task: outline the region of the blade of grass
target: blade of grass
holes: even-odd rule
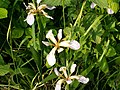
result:
[[[38,73],[37,73],[32,80],[30,87],[31,85],[31,89],[32,89],[34,85],[33,84],[33,83],[38,75]]]
[[[65,8],[64,4],[64,0],[62,0],[62,4],[63,8],[62,10],[63,14],[63,19],[64,29],[65,27],[65,14],[64,10]]]
[[[21,47],[23,43],[24,45],[24,41],[25,43],[27,39],[28,41],[29,36],[26,36],[21,42],[19,46],[18,51]]]
[[[92,26],[93,28],[95,24],[96,26],[96,24],[103,16],[104,15],[99,15],[101,16],[97,17],[90,27],[87,29],[83,36],[86,36],[92,28]]]
[[[40,76],[40,80],[42,80],[42,64],[43,56],[44,48],[42,42],[44,38],[43,35],[43,31],[45,30],[41,20],[41,17],[37,15],[36,17],[38,26],[39,34],[38,36],[39,40],[39,45],[41,46],[39,46],[41,50],[40,53],[40,64],[41,68],[40,66],[40,73],[41,71]]]
[[[40,57],[39,53],[34,49],[35,48],[31,46],[30,49],[31,52],[34,59],[34,61],[36,64],[39,74],[41,74],[41,68]]]
[[[35,34],[35,25],[33,23],[32,28],[32,33],[33,45],[34,49],[37,50],[35,39],[36,39]]]
[[[105,48],[103,52],[98,61],[99,64],[102,60],[107,51],[110,41],[108,38],[107,44],[106,42]]]
[[[74,24],[74,28],[77,24],[78,23],[80,23],[80,20],[82,16],[83,9],[86,3],[86,0],[83,2],[83,3],[82,7],[78,16]]]
[[[7,38],[6,36],[8,44],[10,48],[10,50],[11,56],[13,60],[15,70],[17,67],[15,65],[15,59],[13,54],[12,43],[11,31],[11,27],[13,16],[14,8],[18,0],[15,0],[14,4],[13,5],[12,9],[11,13],[12,11],[10,18],[10,20],[7,33]],[[17,75],[16,74],[16,78],[17,80],[16,80],[18,84],[18,79]],[[8,86],[10,86],[10,82],[9,85]],[[10,38],[10,42],[9,40]],[[9,88],[10,87],[8,87],[8,88]]]
[[[20,90],[18,89],[21,89],[17,86],[8,85],[0,84],[0,87],[8,87],[8,86],[12,88]]]

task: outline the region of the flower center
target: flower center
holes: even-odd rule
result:
[[[58,48],[60,47],[59,44],[59,42],[57,42],[55,46]]]

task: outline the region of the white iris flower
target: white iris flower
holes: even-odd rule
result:
[[[109,14],[113,14],[114,12],[111,8],[107,8],[107,13]],[[92,8],[90,9],[94,9],[97,4],[96,5],[93,1],[90,6]]]
[[[46,17],[52,19],[54,19],[52,17],[47,14],[44,10],[44,9],[48,8],[46,9],[52,10],[56,7],[52,6],[54,7],[50,7],[45,4],[39,5],[42,0],[37,0],[37,7],[32,3],[28,3],[28,6],[27,6],[24,4],[26,8],[26,9],[28,12],[27,18],[24,20],[27,21],[28,24],[31,25],[33,24],[35,19],[34,20],[34,15],[38,14],[36,13],[41,13]]]
[[[107,9],[108,14],[113,14],[114,12],[112,9],[108,8]]]
[[[90,6],[92,8],[90,9],[94,9],[96,5],[93,1]]]
[[[56,82],[55,90],[61,90],[61,84],[64,82],[68,83],[66,84],[71,84],[74,78],[75,79],[79,81],[77,82],[80,82],[84,84],[87,84],[89,80],[89,78],[85,78],[84,76],[80,75],[72,75],[75,70],[76,66],[76,64],[72,64],[71,67],[70,71],[70,75],[67,74],[66,67],[61,67],[58,72],[57,68],[54,68],[54,71],[57,76],[62,77],[62,79],[58,80],[57,84]],[[59,71],[62,71],[63,73],[64,74],[60,74]],[[64,75],[64,76],[63,77],[63,75]]]
[[[46,38],[51,40],[53,43],[45,42],[47,41],[42,41],[43,44],[47,46],[51,46],[50,45],[54,46],[54,47],[47,56],[47,58],[46,58],[49,65],[52,66],[56,63],[55,52],[57,49],[58,53],[59,53],[63,51],[64,49],[61,47],[68,47],[74,50],[78,50],[80,48],[80,44],[75,40],[71,40],[70,42],[70,40],[64,41],[60,40],[62,39],[62,29],[59,29],[59,31],[57,37],[57,41],[55,38],[52,32],[52,30],[49,30],[47,34],[46,33]]]

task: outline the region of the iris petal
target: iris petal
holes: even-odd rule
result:
[[[43,44],[47,46],[50,46],[50,43],[45,41],[42,41]]]
[[[71,74],[75,71],[76,65],[77,64],[73,64],[72,63],[71,68],[70,70]]]
[[[46,58],[49,65],[52,66],[56,63],[55,52],[57,48],[58,47],[54,47],[47,56]]]
[[[59,54],[61,52],[65,49],[62,48],[60,48],[57,50]]]
[[[96,5],[93,1],[90,6],[92,8],[90,9],[94,9]]]
[[[64,76],[67,78],[68,78],[67,71],[66,70],[66,66],[65,68],[64,66],[60,68],[59,71],[63,71]]]
[[[108,14],[113,14],[114,12],[112,9],[108,8],[107,10]]]
[[[64,79],[61,79],[56,83],[55,90],[61,90],[61,84],[63,83]]]
[[[80,76],[74,75],[69,77],[72,79],[76,79],[79,80]]]
[[[84,84],[88,83],[89,79],[90,78],[85,78],[84,76],[80,76],[79,80],[78,81]]]
[[[67,81],[66,79],[67,84],[71,84],[72,82],[71,78],[70,80],[69,78]]]
[[[70,48],[74,50],[78,50],[80,48],[80,44],[75,40],[72,40],[70,43]]]
[[[46,38],[50,39],[54,44],[57,44],[57,42],[52,32],[52,30],[49,30],[47,34],[46,33]]]
[[[59,41],[62,39],[62,29],[59,29],[59,31],[57,37]]]
[[[69,45],[70,41],[69,40],[67,41],[63,41],[59,43],[59,46],[66,47],[70,47],[70,43]]]
[[[37,4],[38,4],[43,0],[37,0]]]
[[[58,68],[54,68],[54,71],[57,76],[60,76],[60,74],[58,70],[56,69]]]
[[[27,23],[30,25],[32,25],[34,22],[35,21],[34,16],[33,14],[28,14],[27,18],[26,19]]]
[[[49,65],[52,66],[56,63],[56,59],[54,54],[48,54],[46,58]]]
[[[47,8],[47,5],[45,4],[43,4],[37,7],[39,8],[36,8],[40,11],[42,11],[42,10]]]
[[[56,8],[55,6],[49,7],[51,6],[47,6],[47,9],[52,10]]]

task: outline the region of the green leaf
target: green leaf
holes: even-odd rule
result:
[[[110,46],[109,47],[108,51],[106,55],[108,57],[112,57],[116,55],[116,51],[115,51],[114,47]]]
[[[67,37],[65,38],[70,38],[71,36],[72,28],[68,27],[66,27],[63,31],[65,36]]]
[[[6,74],[10,72],[10,65],[0,65],[0,76],[4,76]]]
[[[0,8],[0,19],[6,18],[7,17],[8,11],[4,8]]]
[[[2,56],[0,54],[0,65],[4,65],[5,63]]]
[[[119,65],[120,65],[120,56],[115,58],[115,63]]]
[[[33,70],[29,68],[18,68],[19,72],[20,72],[32,78],[36,75],[35,74]]]
[[[109,8],[110,8],[116,13],[119,9],[119,1],[117,0],[108,0]]]
[[[10,0],[0,0],[0,7],[4,8],[8,8],[9,3],[10,5]]]
[[[27,36],[32,36],[32,28],[26,28],[25,33]]]
[[[69,90],[76,90],[76,88],[77,88],[79,84],[78,80],[74,80],[70,86]]]
[[[12,38],[20,38],[24,33],[24,29],[22,28],[16,28],[12,30]]]
[[[38,52],[31,46],[30,49],[31,52],[35,62],[38,70],[41,74],[42,67],[40,59],[40,56]]]
[[[81,75],[86,76],[94,67],[96,63],[95,63],[91,65],[81,73]]]
[[[98,44],[102,43],[101,42],[101,37],[97,35],[96,35],[95,39],[95,43]]]
[[[115,88],[115,80],[111,80],[111,78],[108,82],[108,84],[111,88]]]
[[[51,73],[53,74],[47,76],[46,78],[42,80],[42,83],[44,83],[50,80],[52,80],[57,77],[55,73]]]
[[[107,0],[90,0],[92,1],[102,8],[107,8],[108,6]]]
[[[46,64],[45,64],[47,68],[50,68],[51,67],[46,60]]]
[[[109,72],[109,69],[108,64],[106,60],[106,58],[103,58],[101,62],[98,63],[100,70],[102,70],[105,74]]]
[[[62,1],[64,1],[64,4],[68,6],[69,4],[70,6],[70,1],[72,0],[45,0],[41,3],[49,4],[47,5],[54,6],[62,6]]]
[[[18,49],[19,50],[24,43],[30,38],[32,38],[30,36],[26,36],[21,42]]]

